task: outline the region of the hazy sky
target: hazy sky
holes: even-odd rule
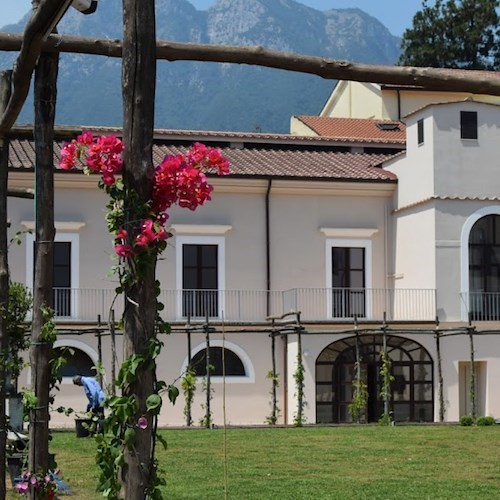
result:
[[[390,31],[393,35],[401,35],[405,29],[411,26],[413,15],[422,7],[422,0],[301,0],[301,3],[320,10],[327,10],[333,8],[351,8],[356,7],[379,19]],[[31,7],[31,0],[1,0],[2,4],[0,11],[0,26],[12,23],[19,21],[24,14],[28,12]],[[189,0],[198,10],[204,10],[216,0]]]

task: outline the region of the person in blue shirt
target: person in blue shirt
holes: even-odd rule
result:
[[[86,377],[78,375],[73,378],[73,383],[78,386],[82,386],[88,399],[87,411],[90,411],[95,414],[100,416],[104,415],[103,405],[106,395],[101,387],[99,383],[95,378],[91,377]]]

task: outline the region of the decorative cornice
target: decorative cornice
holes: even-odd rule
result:
[[[81,229],[86,226],[86,222],[80,221],[81,222],[75,221],[55,221],[54,223],[56,231],[65,232],[75,232]],[[21,221],[21,225],[25,227],[28,230],[35,230],[35,221]]]
[[[222,235],[227,233],[232,229],[232,225],[214,225],[192,224],[173,224],[171,228],[175,235],[187,234],[198,235]]]
[[[320,227],[319,229],[326,237],[331,238],[359,238],[368,239],[373,237],[380,230],[377,228],[340,228]]]

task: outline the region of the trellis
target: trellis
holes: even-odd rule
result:
[[[6,306],[5,285],[8,275],[6,232],[7,228],[6,199],[9,132],[27,96],[32,75],[36,67],[35,96],[35,139],[37,154],[36,184],[37,196],[37,269],[34,299],[35,303],[31,350],[33,383],[39,402],[30,424],[30,470],[48,470],[48,387],[50,346],[39,336],[43,321],[42,306],[51,304],[52,285],[49,271],[54,237],[52,144],[55,103],[55,87],[59,52],[67,50],[82,53],[92,53],[123,58],[124,138],[127,145],[124,156],[126,168],[123,175],[137,192],[139,204],[148,199],[153,121],[156,59],[214,61],[253,64],[315,74],[325,78],[419,85],[431,88],[500,95],[500,82],[494,75],[470,76],[464,73],[452,75],[427,68],[404,68],[364,65],[266,50],[262,48],[220,47],[187,44],[157,43],[155,39],[155,19],[154,0],[124,0],[124,42],[64,37],[49,34],[69,5],[68,0],[34,0],[35,11],[22,36],[5,34],[0,35],[0,50],[20,50],[13,73],[4,72],[0,80],[0,168],[2,172],[0,191],[0,303]],[[148,324],[143,324],[131,308],[125,310],[125,345],[128,353],[140,352],[153,329],[152,324],[155,315],[150,306],[142,312]],[[124,485],[129,499],[143,498],[144,484],[138,479],[140,467],[150,468],[152,458],[146,436],[137,448],[138,460],[128,454],[125,459],[128,467]],[[133,384],[129,393],[136,394],[141,408],[153,383],[153,376],[145,371],[141,377],[141,385]],[[0,383],[0,461],[5,462],[5,389]],[[145,299],[153,296],[153,276],[146,276],[143,285],[134,288],[131,295]],[[4,322],[0,321],[0,349],[5,357],[7,342]],[[6,496],[5,477],[0,479],[0,497]],[[1,362],[0,377],[4,374],[5,365]],[[148,300],[137,300],[144,305]],[[469,331],[472,346],[473,334]],[[135,105],[140,100],[143,106]]]

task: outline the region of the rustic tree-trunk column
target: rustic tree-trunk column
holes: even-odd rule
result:
[[[49,423],[49,388],[51,376],[49,363],[52,353],[52,343],[41,334],[45,323],[44,310],[53,307],[53,243],[55,234],[54,223],[54,178],[53,151],[56,98],[56,87],[59,56],[54,54],[42,54],[35,69],[35,118],[34,131],[36,158],[35,181],[35,225],[36,229],[33,298],[33,316],[30,355],[31,367],[31,386],[37,398],[37,406],[30,414],[29,443],[29,470],[34,471],[46,471],[48,467]],[[37,495],[33,491],[32,498]]]
[[[8,252],[7,223],[7,195],[8,173],[9,140],[4,136],[0,136],[0,464],[6,464],[6,440],[7,436],[6,397],[5,383],[6,379],[6,362],[8,358],[8,349],[9,341],[7,331],[7,321],[4,313],[8,307],[9,285]],[[11,71],[2,71],[0,75],[0,116],[7,105],[11,92]],[[0,474],[0,498],[6,498],[6,487],[5,474]]]
[[[125,210],[150,201],[154,171],[152,163],[152,142],[153,138],[156,62],[155,0],[123,0],[123,21],[124,29],[122,83],[124,118],[123,135],[125,148],[123,156],[124,162],[124,183],[137,193],[137,199],[132,203],[136,206],[125,206]],[[141,268],[141,276],[127,293],[124,314],[124,355],[142,354],[145,350],[148,340],[154,337],[156,310],[155,279],[156,260],[151,258],[148,265]],[[125,489],[124,496],[130,500],[144,499],[152,467],[153,442],[151,417],[148,413],[148,426],[144,429],[138,429],[134,449],[125,451],[125,463],[122,480]],[[138,381],[132,383],[123,390],[126,396],[134,395],[138,405],[137,419],[146,413],[146,398],[155,391],[155,372],[142,364],[137,371]]]

